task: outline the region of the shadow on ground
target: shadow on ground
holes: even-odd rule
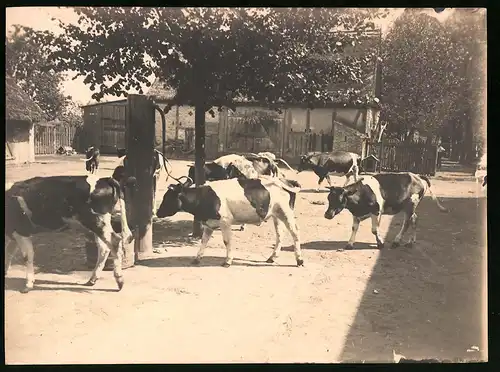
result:
[[[483,350],[488,346],[483,344],[482,331],[482,261],[487,253],[483,245],[486,198],[441,198],[443,204],[452,210],[449,214],[440,213],[431,198],[424,198],[418,210],[417,244],[412,248],[389,249],[390,243],[401,226],[390,226],[385,248],[381,251],[359,305],[355,319],[349,330],[340,358],[343,362],[386,362],[392,359],[392,349],[410,359],[432,358],[458,360],[481,360],[478,352],[466,352],[474,345]],[[311,243],[311,250],[317,244],[322,242]]]
[[[183,245],[191,245],[196,244],[197,240],[190,238],[190,234],[192,233],[193,224],[193,220],[172,220],[167,218],[163,219],[155,218],[153,222],[153,246],[155,247],[160,246],[166,248],[175,246],[176,247]]]
[[[194,257],[184,256],[172,256],[170,257],[161,257],[142,260],[137,264],[140,265],[150,267],[215,267],[223,265],[225,258],[220,256],[205,256],[198,265],[193,264]],[[232,266],[259,267],[269,267],[271,268],[276,266],[285,267],[296,267],[296,265],[285,265],[277,263],[273,264],[266,263],[265,260],[259,261],[255,260],[241,259],[234,258]]]
[[[301,244],[301,249],[324,251],[333,251],[342,250],[347,246],[347,241],[312,241]],[[357,242],[354,247],[354,250],[376,250],[377,248],[375,241],[373,243]],[[283,247],[282,250],[292,252],[294,251],[294,247],[292,245],[287,247]]]

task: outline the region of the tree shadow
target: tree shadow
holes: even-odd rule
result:
[[[331,251],[344,250],[347,244],[347,241],[309,241],[301,244],[301,249],[311,250],[326,251]],[[373,244],[369,243],[361,242],[355,242],[353,250],[378,250],[377,246],[375,242]],[[284,251],[294,252],[294,247],[292,246],[282,247],[283,252]],[[345,250],[346,253],[350,250]]]
[[[443,205],[450,209],[450,213],[440,213],[432,199],[425,197],[418,209],[417,243],[411,248],[402,247],[393,249],[389,248],[392,240],[401,227],[394,217],[389,230],[390,238],[386,237],[386,248],[381,250],[357,310],[355,318],[349,329],[340,358],[344,362],[392,362],[392,349],[410,359],[438,358],[458,361],[478,359],[478,355],[466,350],[475,345],[483,351],[486,347],[482,333],[487,327],[482,323],[483,264],[486,254],[484,245],[486,198],[440,198]]]
[[[163,257],[146,259],[139,262],[138,265],[157,268],[160,267],[220,267],[224,264],[225,257],[219,256],[220,257],[212,256],[204,256],[199,264],[192,264],[195,257],[183,256],[173,256],[169,257]],[[259,267],[273,267],[277,266],[284,267],[296,267],[296,265],[285,265],[277,263],[272,264],[266,263],[264,258],[262,261],[234,258],[232,266]]]
[[[190,238],[193,224],[192,220],[172,220],[167,218],[163,219],[155,218],[153,221],[153,246],[157,246],[160,245],[164,247],[172,247],[182,245],[191,245],[196,244],[198,240]]]

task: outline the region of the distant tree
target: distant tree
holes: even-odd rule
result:
[[[198,184],[204,184],[203,165],[205,161],[205,111],[210,111],[215,107],[232,107],[233,99],[237,96],[273,105],[285,102],[305,102],[312,106],[321,105],[327,102],[352,100],[362,102],[374,99],[369,96],[359,97],[353,89],[333,93],[328,87],[336,80],[359,82],[363,68],[362,57],[343,55],[344,46],[355,43],[365,29],[375,27],[370,20],[380,15],[376,9],[295,8],[152,8],[82,7],[75,9],[79,16],[79,26],[61,22],[62,35],[45,34],[45,44],[55,47],[51,57],[55,64],[55,71],[74,70],[77,76],[85,76],[84,82],[95,92],[91,98],[98,100],[107,94],[120,96],[133,88],[142,93],[142,85],[151,86],[147,78],[153,74],[175,90],[175,96],[170,105],[183,104],[195,106],[195,131],[196,175]],[[331,32],[340,27],[358,32],[340,34]]]
[[[438,134],[445,123],[453,102],[451,95],[449,73],[452,61],[449,55],[453,53],[448,32],[434,17],[414,11],[406,11],[399,17],[383,42],[383,59],[382,118],[388,122],[387,133],[404,139],[413,129]]]
[[[479,10],[474,12],[460,10],[455,12],[446,20],[445,25],[450,35],[450,47],[454,52],[450,55],[451,67],[447,72],[453,84],[450,90],[453,95],[453,103],[448,122],[448,130],[452,143],[452,157],[463,162],[468,162],[474,159],[476,144],[481,148],[485,145],[485,128],[486,80],[486,19],[484,11]]]
[[[44,70],[48,63],[49,50],[41,40],[38,32],[28,27],[14,26],[13,32],[6,37],[6,75],[14,78],[18,84],[30,97],[46,114],[49,120],[54,120],[63,112],[71,97],[63,94],[60,87],[63,80],[62,74]]]

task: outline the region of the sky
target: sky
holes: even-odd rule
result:
[[[18,24],[31,27],[37,30],[48,30],[54,32],[59,32],[59,28],[56,21],[52,21],[51,18],[56,18],[66,22],[77,24],[78,17],[74,11],[69,8],[47,7],[8,7],[6,10],[6,30],[7,34],[14,24]],[[74,101],[80,104],[85,104],[92,100],[91,98],[92,92],[83,82],[82,76],[73,81],[69,76],[63,84],[64,93],[72,96]],[[396,18],[404,11],[404,8],[392,8],[389,16],[384,19],[377,22],[384,34],[388,31]],[[452,12],[452,10],[447,9],[441,13],[437,14],[432,9],[428,8],[424,11],[442,21],[448,17]],[[105,96],[102,101],[113,101],[121,98],[113,96]],[[144,91],[147,91],[147,87],[143,86]],[[138,93],[132,90],[128,93]]]

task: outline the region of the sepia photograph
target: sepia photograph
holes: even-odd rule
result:
[[[487,49],[486,8],[92,7],[6,7],[5,148],[5,324],[4,345],[6,365],[278,363],[483,363],[488,361],[487,176]]]

